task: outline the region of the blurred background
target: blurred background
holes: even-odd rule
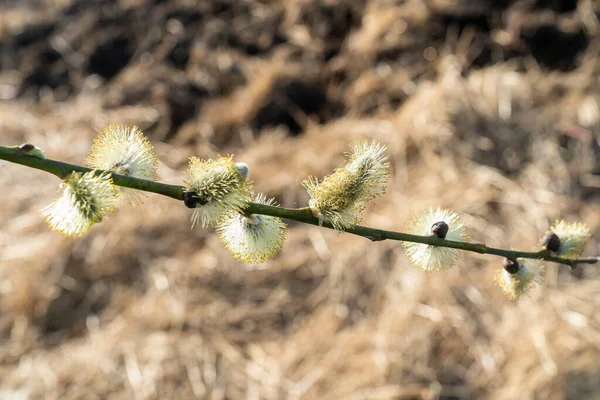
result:
[[[180,185],[189,156],[210,157],[229,154],[249,164],[255,187],[288,207],[306,206],[309,197],[299,183],[309,175],[322,177],[343,162],[348,143],[361,137],[386,143],[393,168],[388,193],[372,203],[364,213],[363,225],[402,231],[416,212],[437,205],[458,211],[473,240],[498,247],[532,250],[556,218],[586,222],[593,234],[584,255],[600,255],[600,65],[600,1],[290,0],[5,0],[0,3],[0,137],[2,145],[36,144],[51,158],[82,164],[94,137],[109,124],[138,125],[152,141],[160,157],[159,180]],[[502,259],[468,253],[447,273],[426,273],[411,265],[398,242],[380,242],[290,222],[286,244],[278,258],[261,265],[240,264],[229,255],[212,228],[190,230],[190,210],[168,198],[150,194],[135,209],[123,207],[80,239],[66,238],[48,229],[39,211],[56,197],[60,180],[43,172],[0,161],[0,395],[3,399],[525,399],[600,399],[600,265],[570,268],[547,263],[546,283],[515,303],[507,299],[493,281]]]

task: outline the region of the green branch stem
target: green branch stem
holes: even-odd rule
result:
[[[351,228],[344,229],[345,232],[367,238],[372,241],[391,240],[415,242],[435,246],[453,248],[465,251],[499,256],[514,260],[521,258],[536,259],[565,264],[573,268],[580,264],[594,264],[600,262],[600,257],[570,259],[551,255],[548,250],[544,249],[537,252],[528,252],[490,247],[484,244],[452,241],[439,238],[435,236],[422,236],[361,226],[357,225]],[[23,146],[0,146],[0,159],[42,170],[64,179],[72,172],[88,172],[93,170],[79,165],[72,164],[28,154]],[[255,203],[249,203],[244,213],[267,215],[324,227],[334,229],[332,225],[327,223],[320,224],[318,218],[314,217],[309,208],[292,209]],[[183,195],[187,188],[177,185],[172,185],[124,176],[113,172],[107,171],[111,173],[114,184],[120,186],[131,188],[163,195],[178,200],[183,200]],[[106,171],[96,170],[97,175]]]
[[[84,173],[92,171],[93,169],[86,167],[50,159],[29,155],[26,151],[20,150],[24,145],[7,147],[5,146],[0,146],[0,159],[42,170],[52,174],[63,180],[72,172],[79,172]],[[185,188],[178,185],[170,185],[142,179],[134,178],[122,175],[109,171],[95,170],[98,175],[108,171],[112,175],[113,183],[118,186],[126,187],[159,194],[178,200],[183,200],[183,193]]]

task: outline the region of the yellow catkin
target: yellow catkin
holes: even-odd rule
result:
[[[251,184],[246,178],[248,172],[246,167],[245,169],[234,163],[232,156],[203,160],[192,156],[189,161],[189,166],[185,173],[185,182],[188,190],[193,190],[203,201],[197,205],[192,216],[192,227],[201,222],[202,226],[214,225],[229,214],[241,212],[252,198],[252,191]]]
[[[512,274],[507,271],[503,268],[499,270],[495,276],[495,281],[512,301],[531,290],[535,285],[543,282],[543,274],[544,270],[543,266],[538,265],[535,261],[527,259],[518,259],[519,267],[516,273]]]
[[[94,224],[103,220],[106,215],[116,206],[118,195],[117,188],[113,185],[110,174],[106,173],[98,176],[92,171],[84,174],[72,172],[61,185],[61,196],[54,202],[42,210],[42,214],[51,228],[68,236],[79,236],[86,232]]]
[[[431,209],[417,214],[409,224],[406,231],[411,234],[423,236],[432,236],[432,226],[439,222],[445,222],[448,226],[448,231],[444,239],[465,242],[468,237],[466,230],[459,217],[454,211],[440,208]],[[410,242],[403,242],[403,246],[410,260],[417,266],[426,271],[437,271],[446,270],[455,264],[459,254],[457,249]]]
[[[261,263],[273,258],[277,255],[282,247],[285,240],[285,232],[286,224],[279,218],[271,216],[259,215],[244,216],[239,214],[232,214],[221,221],[218,227],[218,233],[219,237],[229,251],[236,259],[251,263]],[[258,194],[254,201],[257,203],[269,205],[276,205],[274,199],[268,199],[262,194]]]
[[[569,223],[563,220],[556,221],[548,233],[553,233],[557,235],[560,240],[559,252],[555,253],[559,256],[572,259],[577,258],[582,252],[590,235],[590,231],[585,224],[578,222]]]
[[[345,166],[337,169],[330,175],[326,177],[321,181],[314,177],[310,177],[302,183],[310,196],[309,206],[314,214],[323,222],[331,223],[335,229],[341,230],[352,227],[358,223],[360,214],[367,202],[384,193],[389,177],[389,163],[387,158],[384,154],[385,146],[375,141],[370,142],[362,140],[350,144],[351,151]]]
[[[110,125],[95,139],[85,163],[91,168],[106,170],[130,177],[149,180],[156,180],[157,175],[158,159],[154,151],[154,147],[137,126],[130,127],[123,125]],[[133,205],[141,202],[140,191],[129,188],[119,188],[120,192],[126,200]]]

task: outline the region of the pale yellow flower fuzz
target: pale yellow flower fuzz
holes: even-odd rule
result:
[[[345,166],[348,170],[356,174],[367,181],[363,183],[364,197],[364,201],[369,201],[385,193],[386,187],[389,180],[390,170],[389,162],[384,153],[387,147],[375,141],[369,143],[366,139],[353,142],[350,146],[349,163]]]
[[[555,233],[560,240],[560,246],[558,252],[556,253],[558,256],[572,259],[577,258],[582,252],[590,235],[590,231],[585,224],[579,222],[569,223],[563,220],[561,220],[555,222],[555,223],[550,230],[549,233]]]
[[[348,161],[344,167],[336,169],[331,175],[327,176],[321,181],[314,177],[310,177],[302,183],[310,195],[309,206],[314,214],[322,221],[331,223],[335,229],[340,230],[351,227],[357,224],[360,217],[360,212],[365,208],[365,203],[384,193],[389,177],[389,163],[387,158],[384,154],[385,146],[375,141],[370,142],[362,140],[350,144],[351,151],[348,155]]]
[[[219,237],[229,251],[236,259],[252,263],[261,263],[273,258],[280,252],[285,240],[285,232],[286,224],[279,218],[271,216],[259,215],[253,215],[249,217],[238,214],[234,214],[227,217],[220,222],[218,229],[218,233]],[[267,199],[263,194],[259,194],[254,201],[257,203],[269,205],[276,205],[273,199]]]
[[[96,138],[85,161],[88,167],[110,171],[123,175],[136,178],[150,180],[156,180],[157,175],[158,159],[154,151],[154,147],[137,126],[131,127],[121,125],[110,125]],[[129,188],[119,188],[124,198],[128,200],[130,204],[134,205],[140,202],[141,191]]]
[[[433,236],[432,227],[437,222],[445,222],[448,226],[448,231],[444,239],[463,242],[469,239],[464,225],[460,222],[459,216],[453,211],[439,208],[435,209],[432,208],[416,215],[407,227],[407,232],[411,234],[423,236]],[[456,249],[404,241],[403,246],[410,260],[417,266],[426,271],[438,271],[447,270],[454,265],[460,252]]]
[[[524,259],[518,259],[519,267],[518,271],[516,273],[512,274],[503,268],[499,270],[495,276],[495,280],[498,285],[509,298],[513,300],[526,293],[537,284],[541,284],[544,280],[543,276],[544,268],[538,264],[534,260]]]
[[[94,224],[101,221],[117,205],[118,193],[116,188],[113,184],[109,173],[98,176],[91,172],[83,174],[74,172],[68,176],[61,186],[62,194],[57,200],[42,210],[42,214],[51,228],[68,236],[80,236],[84,233]]]
[[[221,219],[230,214],[242,212],[246,205],[252,198],[252,190],[251,183],[247,181],[246,177],[248,173],[247,166],[234,163],[232,156],[203,160],[191,156],[188,168],[185,172],[186,176],[185,182],[189,190],[193,190],[203,201],[197,204],[191,219],[193,227],[201,221],[203,227],[217,224]]]

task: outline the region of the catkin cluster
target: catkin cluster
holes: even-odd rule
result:
[[[192,208],[191,225],[216,226],[219,237],[229,251],[236,259],[252,263],[261,263],[275,257],[284,245],[286,224],[278,217],[245,213],[249,202],[276,207],[275,200],[253,192],[247,164],[234,161],[233,155],[206,160],[191,156],[185,175],[183,199],[186,206]],[[70,236],[80,236],[94,224],[103,220],[119,203],[119,197],[133,205],[141,202],[140,192],[133,189],[117,189],[112,181],[110,172],[141,179],[155,180],[158,161],[152,145],[137,127],[111,125],[97,137],[85,162],[93,171],[85,173],[72,172],[62,183],[60,197],[41,212],[51,228]],[[351,144],[346,163],[321,180],[311,176],[302,182],[310,197],[309,209],[320,224],[342,231],[355,227],[360,220],[361,213],[367,204],[384,193],[390,176],[390,164],[385,152],[385,146],[375,141],[360,140]],[[466,230],[455,211],[439,208],[431,208],[416,215],[406,228],[409,234],[456,242],[465,242],[468,237]],[[580,223],[569,223],[561,220],[555,223],[540,242],[539,252],[574,260],[580,255],[590,234],[587,227]],[[543,281],[543,267],[536,260],[519,259],[506,259],[494,278],[509,298],[515,299]],[[444,271],[456,264],[459,254],[455,248],[404,241],[403,245],[409,260],[425,271]],[[32,146],[28,151],[38,158],[46,158],[42,150]]]
[[[111,125],[98,135],[90,149],[89,154],[85,161],[86,166],[103,172],[98,173],[92,172],[85,173],[73,172],[64,181],[61,185],[61,196],[53,203],[41,212],[51,228],[69,236],[79,236],[86,232],[92,225],[103,220],[118,204],[118,197],[133,205],[141,201],[141,192],[127,188],[118,188],[113,185],[111,175],[107,172],[112,172],[131,177],[150,180],[156,179],[156,173],[158,162],[153,146],[137,127],[129,127],[121,125]]]

